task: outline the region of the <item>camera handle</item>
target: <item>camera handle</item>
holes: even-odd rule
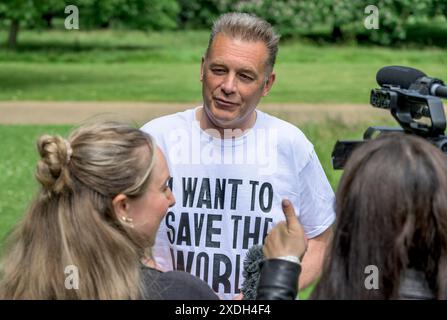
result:
[[[371,140],[376,132],[382,133],[385,132],[403,132],[405,131],[401,128],[396,127],[396,128],[391,127],[377,126],[371,126],[373,127],[368,127],[364,133],[363,138],[365,140]]]

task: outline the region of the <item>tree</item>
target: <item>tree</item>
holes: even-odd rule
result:
[[[10,1],[0,0],[0,18],[9,21],[9,30],[7,44],[8,48],[14,49],[17,44],[17,39],[20,26],[20,23],[24,21],[30,21],[34,18],[36,13],[34,1],[30,0],[24,0]]]
[[[124,5],[117,7],[117,14],[115,18],[120,24],[133,29],[148,30],[168,30],[177,28],[177,17],[179,13],[179,6],[176,0],[166,0],[162,1],[158,0],[124,0]]]
[[[156,0],[76,0],[71,3],[79,7],[81,24],[85,27],[90,29],[95,28],[106,28],[110,26],[121,26],[132,29],[149,30],[176,29],[177,25],[177,18],[179,11],[179,6],[176,0],[166,0],[162,1]]]
[[[15,49],[17,45],[17,41],[20,28],[25,27],[34,27],[39,25],[43,25],[44,22],[43,17],[45,13],[50,12],[50,10],[55,10],[60,7],[63,13],[62,3],[57,0],[16,0],[12,1],[4,0],[0,0],[0,19],[5,20],[9,22],[9,31],[7,43],[7,47],[11,49]]]
[[[259,15],[274,25],[282,36],[290,36],[308,33],[317,26],[329,26],[333,41],[341,40],[348,35],[355,37],[361,35],[376,43],[387,45],[406,39],[406,26],[417,21],[428,21],[433,15],[443,13],[447,16],[447,0],[376,0],[372,2],[368,0],[322,0],[316,1],[310,0],[219,0],[225,4],[227,10],[243,11]],[[378,7],[380,27],[372,30],[365,28],[364,22],[366,17],[365,8],[372,4]]]
[[[166,0],[162,1],[156,0],[73,0],[68,4],[77,6],[79,10],[80,24],[85,28],[101,28],[108,27],[112,24],[121,25],[128,28],[144,30],[150,30],[173,29],[177,27],[177,16],[179,12],[179,7],[176,0]],[[12,49],[16,48],[17,44],[18,35],[20,28],[33,27],[39,26],[44,27],[51,26],[51,19],[54,17],[65,17],[64,10],[66,3],[59,0],[0,0],[0,19],[8,21],[9,25],[8,47]]]
[[[178,0],[180,8],[179,17],[179,22],[182,27],[199,29],[200,28],[204,28],[209,29],[215,19],[222,13],[228,9],[228,5],[224,2],[223,4],[218,1],[212,0],[197,0],[193,1],[189,0]]]

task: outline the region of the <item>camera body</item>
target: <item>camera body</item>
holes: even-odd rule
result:
[[[447,138],[444,134],[446,127],[446,119],[443,104],[440,98],[430,94],[429,87],[435,83],[444,83],[440,80],[434,78],[422,77],[413,82],[408,89],[402,88],[396,85],[384,84],[379,88],[371,90],[370,103],[373,107],[389,110],[394,119],[399,123],[400,127],[395,128],[375,126],[367,129],[364,133],[362,141],[337,141],[332,152],[332,163],[334,169],[343,169],[344,165],[355,148],[378,135],[388,132],[403,132],[409,134],[415,134],[425,139],[447,154]]]

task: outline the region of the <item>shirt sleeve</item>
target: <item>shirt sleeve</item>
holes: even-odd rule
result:
[[[299,219],[302,224],[307,237],[313,238],[319,235],[332,225],[335,220],[335,214],[334,210],[335,196],[316,153],[314,149],[311,150],[309,160],[300,172],[297,180],[300,200],[299,215]]]

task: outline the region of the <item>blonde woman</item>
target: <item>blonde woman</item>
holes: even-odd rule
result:
[[[2,260],[0,287],[0,298],[9,299],[218,299],[206,283],[186,273],[178,271],[163,273],[144,265],[152,257],[148,250],[153,244],[158,227],[168,208],[174,204],[175,200],[167,184],[170,177],[164,157],[149,135],[126,125],[115,123],[103,123],[79,128],[66,140],[58,136],[45,135],[39,138],[37,145],[41,158],[37,165],[36,178],[42,186],[23,219],[10,236],[6,246],[7,251]],[[79,276],[79,285],[66,286],[66,270],[68,266],[76,268]]]

